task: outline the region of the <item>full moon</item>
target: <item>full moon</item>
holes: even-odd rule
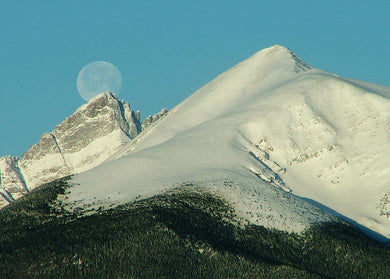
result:
[[[84,100],[89,101],[90,99],[103,92],[108,91],[118,94],[121,88],[122,83],[122,79],[120,71],[112,64],[108,62],[102,61],[96,61],[87,65],[82,69],[78,75],[77,80],[77,88],[80,95]]]

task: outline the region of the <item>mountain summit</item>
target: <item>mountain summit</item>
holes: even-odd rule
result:
[[[390,147],[387,142],[390,132],[387,128],[390,118],[390,88],[355,80],[347,79],[310,67],[287,48],[277,45],[255,54],[214,79],[170,111],[169,115],[157,123],[154,127],[120,150],[107,163],[75,177],[69,197],[76,204],[97,199],[102,204],[123,203],[139,196],[148,197],[186,182],[211,189],[225,196],[235,204],[243,216],[255,224],[300,231],[310,223],[327,219],[305,207],[321,204],[380,234],[390,237],[389,204],[390,190],[387,185],[390,180]],[[281,196],[276,200],[268,195],[275,195],[274,190]],[[223,181],[231,181],[230,187],[224,186]],[[272,222],[264,216],[273,215]],[[245,212],[252,212],[250,216]]]
[[[106,92],[97,96],[81,107],[73,114],[60,124],[50,133],[44,134],[38,144],[31,147],[21,158],[18,165],[25,178],[27,184],[31,189],[42,184],[67,175],[84,171],[93,167],[101,163],[120,146],[127,142],[135,136],[141,131],[140,120],[131,109],[128,103],[121,101],[111,92]]]
[[[139,111],[135,112],[131,110],[129,103],[119,100],[115,94],[110,92],[104,92],[91,99],[87,104],[83,105],[56,127],[52,132],[43,134],[39,143],[32,146],[24,153],[20,159],[10,156],[0,157],[0,193],[4,199],[0,204],[5,204],[16,199],[25,193],[43,184],[68,175],[85,171],[96,166],[106,160],[121,147],[129,142],[143,130]],[[166,113],[165,110],[157,116],[148,118],[148,125]]]
[[[390,243],[390,144],[390,88],[366,82],[344,78],[310,67],[287,48],[278,45],[259,52],[230,69],[194,93],[168,113],[164,110],[140,123],[140,114],[133,112],[128,104],[107,91],[83,106],[51,132],[43,135],[40,143],[34,146],[19,160],[11,156],[0,158],[2,196],[11,204],[0,211],[0,266],[0,277],[9,278],[30,277],[143,277],[147,278],[174,277],[208,278],[221,277],[248,278],[390,278],[388,266],[390,248],[372,239]],[[28,186],[76,172],[80,173],[44,185],[13,203],[16,191],[29,191]],[[13,182],[20,183],[20,187],[12,187]]]
[[[119,100],[113,93],[105,92],[81,107],[52,131],[43,135],[40,142],[29,149],[20,160],[11,156],[0,158],[1,183],[0,192],[6,204],[39,185],[70,174],[80,173],[72,178],[67,200],[68,206],[92,209],[124,203],[137,199],[150,197],[185,184],[189,184],[217,193],[233,204],[241,217],[254,224],[300,232],[312,224],[329,220],[330,215],[320,210],[326,208],[333,214],[338,214],[388,238],[390,237],[390,190],[388,186],[390,179],[390,147],[387,141],[390,137],[390,129],[384,129],[390,121],[390,87],[344,78],[311,67],[290,50],[279,44],[258,52],[220,75],[168,112],[164,110],[140,123],[140,113],[132,111],[129,104]]]
[[[276,45],[259,51],[252,56],[247,59],[243,62],[246,65],[252,64],[253,66],[257,65],[257,67],[262,68],[268,67],[269,68],[268,72],[272,72],[269,70],[272,68],[277,71],[280,70],[288,70],[297,73],[301,72],[305,72],[313,68],[307,64],[293,52],[289,49],[281,45]]]

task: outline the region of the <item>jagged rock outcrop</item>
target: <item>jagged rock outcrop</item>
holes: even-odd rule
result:
[[[131,110],[129,103],[119,100],[116,95],[110,92],[105,92],[92,99],[86,104],[77,109],[75,113],[68,117],[51,132],[43,134],[39,143],[32,146],[24,153],[20,159],[10,156],[0,157],[0,207],[12,201],[32,189],[43,184],[68,175],[82,172],[96,166],[106,160],[122,146],[130,141],[142,131],[146,126],[142,126],[140,120],[141,116],[139,111],[135,112]],[[148,126],[166,113],[166,109],[151,118]]]
[[[143,121],[141,125],[143,129],[145,129],[150,126],[150,125],[158,120],[162,117],[166,115],[168,112],[169,111],[165,108],[158,113],[152,116],[150,115]]]

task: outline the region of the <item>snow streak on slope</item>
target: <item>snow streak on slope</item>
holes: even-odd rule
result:
[[[202,88],[169,112],[165,117],[113,156],[109,162],[74,178],[75,185],[68,196],[71,202],[78,204],[91,204],[95,201],[116,203],[129,201],[139,196],[146,197],[180,185],[184,182],[200,185],[224,195],[236,204],[237,210],[252,222],[277,228],[299,231],[311,223],[331,218],[292,194],[314,200],[386,236],[390,237],[390,222],[385,214],[389,212],[390,147],[387,143],[390,137],[390,88],[358,81],[344,79],[310,67],[289,50],[279,45],[261,51],[224,73]]]

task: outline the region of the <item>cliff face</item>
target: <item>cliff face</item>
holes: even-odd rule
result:
[[[132,111],[129,104],[121,101],[112,92],[105,92],[95,97],[88,103],[82,106],[55,128],[52,132],[43,134],[39,143],[32,146],[24,153],[20,159],[10,156],[0,157],[0,207],[40,185],[68,175],[78,173],[93,168],[104,161],[122,146],[131,140],[141,132],[140,113]]]
[[[0,205],[3,203],[10,202],[28,192],[24,179],[17,164],[18,158],[10,156],[5,156],[0,159]]]
[[[145,129],[151,125],[162,117],[166,115],[168,112],[168,110],[164,108],[160,112],[155,114],[156,115],[149,115],[142,123],[142,128]]]

